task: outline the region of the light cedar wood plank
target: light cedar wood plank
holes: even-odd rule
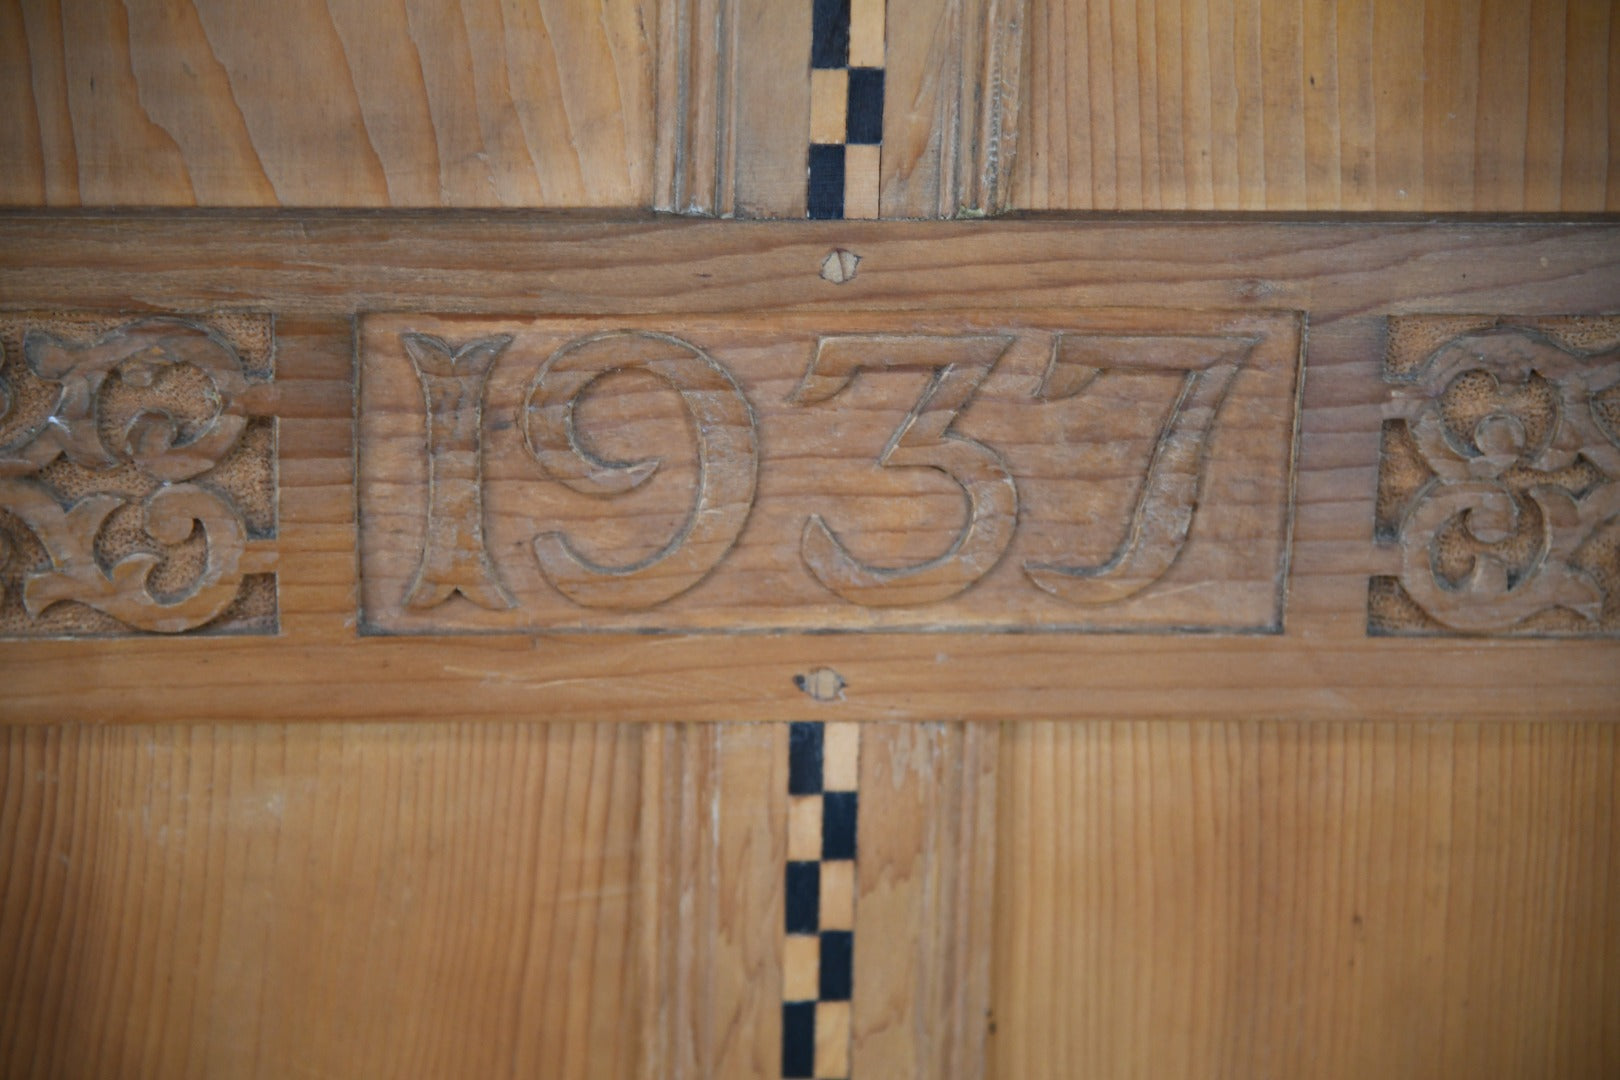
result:
[[[278,1077],[312,1075],[625,1077],[639,1068],[643,999],[638,972],[638,890],[658,887],[638,870],[642,730],[611,725],[533,727],[491,723],[474,727],[16,728],[0,736],[0,999],[0,1071],[9,1076]]]
[[[816,69],[811,71],[811,119],[810,140],[817,143],[840,144],[844,142],[846,133],[848,89],[848,69]]]
[[[1424,56],[1422,112],[1423,205],[1428,208],[1443,208],[1443,200],[1455,199],[1473,209],[1478,203],[1475,172],[1476,154],[1469,149],[1478,146],[1477,129],[1481,118],[1476,115],[1481,83],[1481,13],[1479,0],[1424,3]]]
[[[782,4],[767,0],[734,0],[734,22],[722,31],[729,34],[736,73],[732,90],[731,157],[735,163],[733,204],[720,210],[747,218],[801,218],[806,214],[810,102],[811,4]]]
[[[820,939],[816,935],[796,934],[787,937],[784,944],[781,987],[783,1000],[814,1001],[818,994],[820,971]]]
[[[1423,74],[1429,48],[1424,36],[1426,4],[1405,4],[1372,0],[1368,46],[1373,56],[1372,75],[1373,115],[1376,132],[1372,153],[1372,172],[1366,181],[1373,185],[1373,208],[1402,211],[1419,209],[1425,204],[1425,161],[1423,156],[1424,88]],[[1463,192],[1438,193],[1445,204],[1457,209],[1473,209]]]
[[[881,146],[856,144],[845,146],[845,194],[844,217],[850,220],[874,220],[880,218],[881,176]]]
[[[1619,150],[1611,135],[1620,101],[1615,91],[1613,7],[1602,0],[1343,0],[1335,5],[1293,0],[1156,0],[1142,5],[1110,0],[1043,0],[1030,5],[1019,145],[1009,206],[1040,210],[1241,209],[1246,210],[1535,211],[1615,209],[1612,175]]]
[[[1620,745],[1613,725],[1446,725],[1038,723],[1007,726],[1000,764],[992,1076],[999,1078],[1276,1075],[1321,1080],[1382,1075],[1604,1077],[1620,1068],[1620,1013],[1615,994],[1620,942],[1611,910],[1620,881]]]
[[[928,0],[924,2],[889,5],[883,132],[881,214],[884,218],[948,218],[964,214],[994,213],[1006,208],[1008,189],[1005,173],[1015,155],[1025,5],[1015,0]]]
[[[1307,204],[1313,208],[1341,209],[1342,188],[1341,181],[1342,164],[1341,147],[1345,134],[1341,128],[1339,59],[1327,45],[1337,38],[1343,4],[1306,5],[1301,13],[1301,69],[1303,76],[1303,166]]]
[[[1348,211],[1369,210],[1377,204],[1374,153],[1377,146],[1380,87],[1376,80],[1375,23],[1377,0],[1343,0],[1337,6],[1332,49],[1319,39],[1312,54],[1331,58],[1331,80],[1327,58],[1319,74],[1318,88],[1326,92],[1331,85],[1336,92],[1336,140],[1338,144],[1338,177],[1328,179],[1326,190],[1319,188],[1317,208],[1335,207]],[[1332,141],[1334,136],[1324,136],[1317,121],[1311,119],[1308,135],[1318,141]]]
[[[808,702],[793,677],[829,666],[848,684],[841,700],[824,705],[829,720],[1123,716],[1390,718],[1527,716],[1611,717],[1619,669],[1613,643],[1366,638],[1366,578],[1380,571],[1371,538],[1379,434],[1383,316],[1403,312],[1554,314],[1611,310],[1620,291],[1620,249],[1614,226],[1158,223],[831,224],[577,223],[564,219],[157,216],[17,216],[0,221],[0,291],[15,305],[196,311],[245,306],[278,313],[285,340],[278,359],[288,414],[282,433],[283,634],[276,638],[8,643],[0,652],[5,720],[405,719],[614,717],[629,720],[797,719]],[[1311,320],[1286,633],[1275,637],[900,635],[714,637],[519,636],[390,640],[356,637],[348,312],[358,309],[600,312],[745,312],[1031,306],[1107,307],[1124,299],[1139,307],[1309,311]],[[822,280],[819,267],[835,245],[862,256],[857,276],[841,286]]]
[[[827,860],[822,863],[820,870],[819,910],[818,914],[820,927],[825,930],[853,930],[856,894],[855,883],[855,862],[846,860]]]
[[[787,856],[787,725],[486,725],[35,727],[0,731],[0,1000],[0,1071],[7,1075],[274,1077],[297,1075],[644,1077],[701,1080],[771,1076],[780,1062],[784,863]],[[873,869],[858,898],[846,884],[831,918],[857,932],[858,990],[851,1018],[856,1060],[905,1067],[883,1075],[966,1077],[979,1074],[987,984],[996,729],[865,727],[863,865]]]
[[[933,722],[925,725],[868,725],[863,729],[860,790],[860,841],[855,936],[853,1075],[913,1080],[945,1080],[983,1076],[990,1004],[991,906],[994,880],[999,726]]]
[[[1616,110],[1611,64],[1617,52],[1615,23],[1619,22],[1613,4],[1600,0],[1570,0],[1566,15],[1564,107],[1564,148],[1561,203],[1564,208],[1587,211],[1616,208],[1606,197],[1608,174],[1619,167],[1620,146],[1612,146],[1608,137],[1614,123],[1610,114]]]
[[[0,156],[0,191],[11,193],[11,200],[22,205],[45,205],[45,165],[41,152],[41,118],[34,106],[33,74],[22,5],[0,5],[0,94],[13,106],[0,112],[0,145],[9,148],[9,152]]]
[[[643,793],[639,825],[641,957],[637,975],[645,1020],[641,1074],[647,1080],[735,1080],[773,1074],[780,1066],[784,939],[783,880],[788,850],[787,725],[672,725],[648,730],[643,737]]]
[[[1525,207],[1527,199],[1527,164],[1533,157],[1527,125],[1531,111],[1531,68],[1536,46],[1530,44],[1540,9],[1553,5],[1522,5],[1510,0],[1483,0],[1479,15],[1479,45],[1476,105],[1472,110],[1475,120],[1474,196],[1479,204],[1513,210]]]
[[[1262,105],[1261,115],[1264,131],[1264,206],[1309,207],[1306,147],[1308,135],[1305,98],[1309,88],[1305,67],[1308,48],[1304,27],[1306,6],[1294,0],[1266,0],[1260,10],[1259,26],[1263,27],[1261,50]]]
[[[757,7],[758,0],[616,1],[598,9],[557,0],[505,9],[492,0],[356,6],[351,0],[304,0],[231,12],[192,0],[159,0],[123,7],[72,1],[12,6],[3,64],[16,108],[7,113],[0,205],[59,205],[646,207],[749,217],[802,217],[809,89],[809,7]],[[1612,207],[1617,36],[1605,1],[1351,0],[1328,6],[1296,0],[1040,0],[941,0],[891,10],[882,213],[889,217],[949,216],[1006,209],[1192,209],[1599,210]],[[318,86],[322,109],[300,104]]]
[[[823,790],[830,792],[859,790],[861,729],[858,725],[848,722],[834,722],[823,725]]]
[[[852,0],[851,6],[849,62],[851,67],[881,68],[885,66],[886,50],[886,3],[882,0]]]
[[[659,5],[660,35],[657,45],[656,184],[650,205],[661,211],[743,218],[802,218],[806,214],[808,145],[812,136],[811,5],[780,5],[761,0],[674,0]]]
[[[512,6],[489,0],[358,2],[351,0],[295,0],[273,5],[224,5],[175,0],[122,4],[54,0],[10,6],[3,64],[10,86],[27,80],[31,91],[14,96],[4,132],[8,163],[0,173],[0,205],[411,206],[537,206],[646,207],[653,203],[656,13],[640,0],[585,5],[559,0]]]
[[[834,1002],[818,1002],[815,1007],[815,1028],[814,1073],[819,1077],[842,1077],[850,1074],[850,1037],[852,1006],[850,1002],[838,1001]]]

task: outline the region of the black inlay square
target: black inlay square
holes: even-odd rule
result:
[[[848,86],[846,124],[846,142],[850,144],[879,144],[882,140],[882,126],[884,106],[884,70],[876,68],[851,68],[848,72]]]
[[[813,33],[811,67],[827,69],[843,68],[848,65],[851,16],[851,0],[813,0]]]
[[[858,822],[858,794],[854,792],[828,792],[823,797],[823,821],[822,858],[829,860],[844,860],[856,858]]]
[[[820,863],[791,861],[786,864],[785,887],[785,932],[791,934],[815,934],[819,928]]]
[[[816,1004],[812,1002],[792,1002],[783,1004],[782,1071],[782,1076],[791,1080],[814,1077],[815,1021]]]
[[[789,795],[811,795],[821,793],[823,786],[823,724],[810,722],[795,722],[790,725]]]
[[[832,144],[812,144],[809,149],[808,218],[822,220],[835,220],[844,218],[845,158],[844,146]]]
[[[853,936],[851,931],[826,931],[821,934],[819,1001],[849,1001],[852,996],[852,962]]]

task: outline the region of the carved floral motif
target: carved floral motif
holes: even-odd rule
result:
[[[1550,320],[1531,325],[1488,325],[1456,334],[1413,361],[1411,341],[1423,339],[1410,325],[1395,328],[1389,377],[1399,385],[1386,409],[1378,537],[1397,549],[1398,572],[1373,580],[1370,626],[1373,633],[1443,631],[1478,633],[1611,634],[1620,628],[1616,557],[1620,533],[1620,359],[1620,332],[1610,342],[1590,336],[1591,324]]]
[[[149,318],[97,330],[95,321],[56,318],[14,321],[1,341],[13,342],[0,368],[0,576],[5,631],[17,636],[103,634],[128,629],[165,633],[193,630],[220,621],[225,629],[274,629],[274,587],[244,599],[243,582],[274,567],[274,555],[259,543],[273,530],[273,430],[260,405],[265,379],[250,374],[236,345],[217,328],[174,318]],[[254,522],[245,517],[242,502],[251,504]]]

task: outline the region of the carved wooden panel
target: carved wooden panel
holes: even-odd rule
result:
[[[1296,314],[1039,310],[1013,313],[510,319],[371,314],[361,321],[360,487],[363,629],[391,633],[497,630],[1214,630],[1269,633],[1281,631],[1302,322]]]
[[[1375,535],[1393,554],[1391,573],[1373,578],[1369,596],[1369,632],[1377,634],[1439,633],[1612,636],[1620,632],[1620,317],[1519,319],[1455,316],[1391,318],[1384,374],[1394,387],[1385,413]]]
[[[273,364],[273,333],[266,316],[222,316],[204,321],[164,317],[43,314],[0,314],[0,635],[11,637],[107,636],[141,631],[273,633],[278,625],[274,540],[276,529],[275,421],[267,414],[267,392]]]
[[[8,641],[0,651],[0,721],[604,718],[643,721],[1162,719],[1614,718],[1620,677],[1609,598],[1614,554],[1603,555],[1614,340],[1620,237],[1616,224],[997,220],[963,223],[588,221],[483,215],[148,215],[0,215],[0,296],[13,312],[6,347],[17,411],[30,407],[19,372],[30,312],[72,305],[101,313],[68,336],[81,347],[161,311],[192,313],[165,324],[201,358],[210,326],[243,358],[243,440],[275,423],[275,635]],[[120,485],[158,450],[182,464],[208,412],[163,405],[169,383],[155,377],[150,421],[121,373],[96,400],[119,409],[90,441],[130,459],[99,488],[58,492],[50,508],[102,493],[138,503],[160,486],[237,484],[222,472]],[[1508,491],[1431,520],[1418,493],[1440,474],[1417,452],[1403,456],[1386,428],[1419,430],[1434,411],[1450,433],[1427,443],[1452,488],[1491,468]],[[1458,385],[1417,373],[1429,354],[1484,331],[1483,341],[1531,350],[1533,380],[1501,351]],[[14,626],[30,627],[25,579],[53,569],[37,547],[0,570]],[[269,492],[265,471],[228,494],[245,522],[244,561],[273,543],[248,492]],[[261,361],[233,309],[275,313],[274,396]],[[160,542],[106,534],[84,588]],[[99,621],[48,633],[123,633],[111,615],[61,600],[37,617]],[[1492,622],[1549,587],[1563,609]],[[159,600],[189,581],[172,562],[149,572]],[[205,392],[208,366],[163,366]],[[206,533],[190,524],[188,547],[200,571]],[[1446,579],[1424,592],[1425,557]],[[115,520],[144,530],[139,504]]]

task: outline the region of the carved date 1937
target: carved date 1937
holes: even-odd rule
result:
[[[838,318],[535,319],[369,316],[362,321],[361,489],[364,626],[374,632],[540,628],[584,630],[1279,629],[1300,339],[1296,315],[1030,312],[939,316],[849,315]]]

